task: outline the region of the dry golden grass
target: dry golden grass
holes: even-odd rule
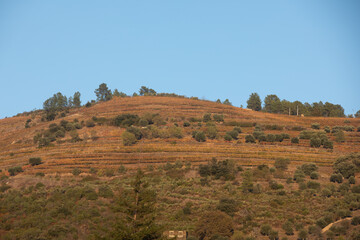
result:
[[[239,135],[239,141],[225,142],[222,138],[217,140],[208,140],[204,143],[197,143],[190,135],[192,129],[188,128],[184,129],[185,135],[184,139],[150,139],[142,140],[134,146],[126,147],[122,145],[121,135],[124,130],[114,126],[97,126],[93,128],[84,128],[78,131],[80,136],[90,135],[91,130],[95,130],[99,139],[95,141],[89,140],[76,143],[67,142],[40,149],[33,143],[32,139],[36,132],[48,127],[51,122],[41,122],[41,116],[33,114],[29,116],[20,116],[0,120],[0,169],[4,170],[10,167],[26,165],[30,157],[40,157],[44,160],[44,164],[26,169],[25,173],[31,174],[37,172],[53,173],[57,172],[61,173],[70,172],[72,168],[77,167],[89,172],[90,167],[101,168],[117,168],[122,164],[127,164],[129,168],[147,164],[160,164],[177,160],[190,161],[195,165],[202,163],[214,157],[220,160],[230,158],[242,165],[256,165],[266,163],[272,163],[277,157],[285,157],[291,159],[293,164],[300,164],[304,162],[315,162],[320,165],[329,166],[338,156],[352,152],[360,152],[360,133],[356,132],[345,133],[346,137],[346,143],[334,143],[334,150],[330,151],[322,148],[318,149],[310,148],[308,140],[300,140],[300,145],[292,145],[289,139],[279,143],[245,144],[245,135],[253,132],[254,128],[242,128],[243,133]],[[345,118],[330,118],[300,117],[257,112],[207,101],[194,100],[183,98],[157,97],[135,97],[131,98],[116,98],[110,101],[97,104],[89,108],[72,109],[64,119],[70,121],[75,119],[87,121],[94,116],[112,118],[123,113],[132,113],[140,115],[147,113],[159,113],[163,118],[167,118],[169,126],[176,122],[181,123],[190,117],[202,118],[205,113],[223,114],[226,121],[255,122],[259,124],[276,124],[289,128],[293,126],[301,126],[310,130],[311,123],[320,123],[322,128],[326,126],[349,125],[360,127],[360,119],[349,119],[350,123],[344,124]],[[274,133],[287,132],[292,137],[299,135],[299,131],[284,130],[280,131],[266,130],[265,133]],[[219,123],[217,127],[221,135],[233,128]],[[32,127],[25,129],[25,123],[28,118],[32,119]],[[57,119],[53,123],[58,123],[63,119]]]

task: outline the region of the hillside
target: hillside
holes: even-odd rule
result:
[[[75,108],[59,112],[54,121],[45,121],[45,111],[38,111],[0,120],[0,239],[160,239],[165,230],[186,230],[189,235],[188,240],[203,240],[306,239],[360,239],[360,227],[360,119],[301,117],[259,112],[208,101],[174,97],[119,97],[87,107]],[[132,209],[137,209],[141,217],[134,217]],[[140,167],[143,171],[134,171]]]
[[[235,160],[237,164],[246,165],[270,164],[275,159],[280,157],[289,158],[293,163],[313,162],[329,167],[337,157],[348,153],[360,151],[360,133],[355,131],[360,125],[360,119],[301,117],[259,112],[207,101],[182,98],[140,96],[129,98],[115,98],[110,101],[100,103],[88,108],[71,109],[64,118],[59,118],[50,122],[41,122],[41,112],[27,116],[19,116],[0,120],[0,169],[5,169],[27,163],[29,157],[40,157],[44,160],[44,164],[26,169],[25,174],[32,174],[36,172],[55,173],[70,172],[75,167],[81,168],[84,172],[88,172],[90,167],[101,168],[110,168],[119,167],[122,163],[134,168],[138,164],[157,164],[177,161],[175,160],[189,161],[196,165],[205,162],[214,157],[220,160],[229,159]],[[166,122],[165,128],[176,124],[182,128],[184,122],[189,122],[189,118],[202,119],[205,113],[220,114],[224,115],[224,123],[216,123],[219,135],[217,139],[200,142],[195,141],[191,136],[192,131],[206,128],[205,123],[192,122],[190,126],[182,129],[184,137],[180,139],[170,138],[143,139],[133,146],[123,146],[121,135],[126,129],[106,124],[102,125],[98,124],[93,128],[84,127],[78,130],[79,136],[83,141],[74,143],[66,141],[54,142],[53,146],[40,148],[32,141],[37,132],[47,128],[52,123],[59,124],[61,120],[72,121],[76,119],[80,122],[86,122],[94,117],[110,119],[125,113],[136,114],[140,116],[149,113],[154,114],[158,113]],[[245,143],[245,135],[253,133],[255,123],[262,126],[275,125],[283,129],[275,130],[264,130],[265,134],[272,134],[287,133],[292,137],[299,136],[300,131],[293,131],[294,126],[310,130],[312,123],[319,123],[322,129],[326,126],[331,127],[349,125],[356,127],[354,132],[345,132],[345,142],[340,143],[334,142],[334,150],[328,150],[321,148],[311,148],[308,140],[301,139],[299,144],[292,144],[289,139],[275,143],[264,142],[253,144]],[[225,141],[223,137],[227,131],[233,130],[233,126],[226,124],[235,121],[240,124],[242,131],[239,135],[238,140]],[[29,129],[24,127],[27,119],[32,119]],[[96,134],[97,140],[90,139],[91,134]],[[333,134],[328,134],[329,138],[335,140]]]

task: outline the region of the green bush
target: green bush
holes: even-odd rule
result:
[[[206,134],[209,139],[215,139],[217,136],[217,130],[215,126],[209,126],[208,128],[207,126],[206,133]]]
[[[310,178],[315,180],[316,179],[320,178],[319,177],[319,174],[317,172],[313,172],[310,174]]]
[[[226,135],[230,135],[232,139],[237,140],[238,138],[238,131],[234,129],[234,130],[227,132]]]
[[[183,127],[189,127],[190,125],[190,123],[188,122],[184,122],[183,125]]]
[[[277,142],[281,142],[285,139],[284,138],[283,134],[276,134],[275,137],[275,141]]]
[[[278,183],[274,181],[270,181],[269,184],[269,185],[272,190],[277,190],[282,189],[285,187],[283,185]]]
[[[217,206],[217,209],[223,212],[224,212],[230,216],[234,216],[235,214],[238,210],[238,206],[235,200],[234,199],[226,198],[222,198],[219,202]]]
[[[360,164],[360,155],[359,153],[357,154],[352,154],[340,157],[336,160],[333,166],[335,172],[338,173],[342,174],[345,178],[348,178],[355,175],[355,173],[359,172]]]
[[[320,183],[312,181],[308,181],[307,184],[307,188],[312,189],[320,189]]]
[[[283,139],[290,139],[290,135],[286,133],[282,133],[281,135],[283,136]]]
[[[141,131],[138,127],[130,126],[131,127],[127,127],[126,130],[128,132],[134,134],[134,135],[136,139],[137,140],[138,140],[142,139],[143,135]]]
[[[233,138],[232,137],[230,134],[226,133],[224,137],[224,140],[227,141],[232,141]]]
[[[72,170],[72,174],[75,176],[77,176],[83,172],[78,168],[75,168]]]
[[[343,131],[339,130],[340,131],[336,131],[334,134],[336,143],[337,142],[345,142],[345,136]]]
[[[324,130],[326,133],[330,133],[331,131],[329,126],[325,126],[324,129]]]
[[[211,117],[211,113],[207,113],[203,115],[203,122],[208,122],[212,120]]]
[[[304,172],[305,175],[309,176],[312,172],[316,172],[318,170],[318,166],[317,168],[316,164],[312,163],[307,163],[302,165],[301,165],[300,169]]]
[[[14,176],[18,173],[23,172],[23,170],[21,166],[18,166],[10,168],[9,167],[8,171],[10,175],[10,176]]]
[[[0,193],[3,193],[7,190],[11,188],[11,186],[3,184],[1,185],[0,186]]]
[[[356,216],[352,218],[351,223],[352,225],[356,226],[360,224],[360,216]]]
[[[326,149],[333,149],[333,142],[329,140],[328,140],[324,142],[323,147]]]
[[[116,116],[114,120],[114,124],[115,126],[124,127],[129,127],[137,124],[139,120],[139,116],[138,115],[128,114],[123,114]]]
[[[272,134],[267,134],[266,137],[266,141],[269,142],[275,142],[276,140],[276,136]]]
[[[173,126],[168,129],[168,130],[170,137],[181,139],[183,136],[182,129],[179,127]]]
[[[44,177],[46,175],[42,172],[37,172],[35,175],[35,176]]]
[[[120,165],[118,169],[118,172],[121,173],[125,173],[127,170],[124,165]]]
[[[330,181],[333,182],[342,183],[343,179],[343,176],[340,174],[332,174],[330,178]]]
[[[300,143],[299,142],[299,138],[298,137],[295,137],[291,138],[291,143],[296,144]]]
[[[267,141],[266,136],[265,134],[261,134],[257,136],[258,141],[261,142],[266,142]]]
[[[265,236],[269,236],[270,232],[271,234],[272,228],[269,224],[264,224],[266,225],[262,225],[260,228],[260,233]]]
[[[293,225],[290,221],[286,221],[282,226],[283,230],[284,230],[286,235],[294,235]]]
[[[355,193],[360,193],[360,185],[356,185],[358,186],[353,186],[351,189],[352,192]]]
[[[29,160],[29,164],[31,164],[33,166],[42,164],[42,159],[38,157],[34,158],[30,158]]]
[[[195,137],[194,137],[196,141],[200,142],[204,142],[206,141],[206,137],[204,132],[202,131],[198,131],[197,133],[196,131]]]
[[[126,131],[122,134],[123,145],[125,146],[129,146],[134,145],[137,141],[137,140],[134,134],[130,132]]]
[[[84,197],[88,200],[97,200],[98,198],[98,196],[95,190],[92,188],[88,186],[83,188],[83,193]]]
[[[255,143],[255,139],[253,135],[246,135],[245,138],[245,142],[248,143]]]
[[[312,147],[319,148],[321,145],[321,139],[317,137],[311,137],[310,142],[310,146]]]
[[[320,124],[318,123],[312,123],[311,126],[312,129],[316,129],[316,130],[320,129]]]
[[[306,230],[302,229],[303,230],[300,230],[298,234],[298,238],[299,240],[303,240],[307,239],[308,234]]]
[[[214,121],[219,122],[224,122],[224,116],[222,115],[214,114],[213,117]]]
[[[349,184],[355,184],[355,177],[354,176],[350,176],[348,180],[349,182]]]
[[[274,167],[279,170],[283,170],[281,171],[287,170],[288,166],[290,162],[290,160],[286,158],[279,158],[275,160]]]
[[[85,125],[87,126],[85,127],[92,128],[90,127],[95,127],[95,122],[92,120],[87,120]]]
[[[114,194],[110,187],[105,185],[105,186],[103,185],[99,187],[98,194],[101,197],[107,198],[111,198],[115,195]]]
[[[242,133],[242,129],[239,127],[235,127],[234,126],[233,131],[237,131],[239,134]]]

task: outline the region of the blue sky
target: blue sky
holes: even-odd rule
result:
[[[104,81],[111,88],[131,94],[144,85],[152,88],[159,92],[172,92],[212,100],[229,98],[235,106],[245,105],[251,92],[257,92],[263,100],[267,94],[276,94],[280,98],[292,101],[313,102],[320,100],[342,105],[347,115],[360,109],[360,1],[307,0],[301,1],[266,0],[242,1],[192,1],[188,0],[174,1],[24,1],[12,1],[0,0],[0,81],[1,85],[0,104],[0,118],[35,109],[41,109],[43,102],[58,91],[68,96],[79,90],[83,103],[95,98],[94,90]]]

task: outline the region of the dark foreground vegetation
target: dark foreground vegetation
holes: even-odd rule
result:
[[[237,239],[358,239],[360,235],[360,188],[357,178],[360,171],[360,154],[352,154],[337,159],[333,166],[332,173],[313,163],[306,163],[292,169],[290,159],[277,159],[273,165],[261,165],[250,167],[236,165],[231,159],[225,160],[212,159],[206,164],[194,167],[188,162],[178,161],[157,166],[149,165],[142,170],[129,170],[122,166],[117,169],[97,169],[91,168],[90,173],[84,174],[81,169],[74,168],[72,175],[50,175],[38,173],[34,176],[23,175],[19,171],[17,178],[1,175],[0,213],[1,217],[0,228],[0,239],[161,239],[165,230],[187,230],[189,239],[210,239],[214,240]],[[30,158],[28,164],[35,166],[45,163],[41,158]],[[335,221],[339,221],[325,231],[321,230]]]

